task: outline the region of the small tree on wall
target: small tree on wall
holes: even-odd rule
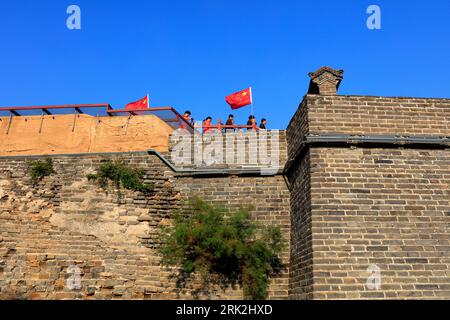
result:
[[[181,266],[180,272],[190,277],[194,272],[199,272],[203,280],[203,286],[207,287],[212,284],[210,275],[214,274],[229,284],[237,283],[242,286],[246,299],[267,299],[267,289],[270,274],[279,271],[281,264],[280,254],[284,246],[280,228],[272,226],[264,227],[250,221],[250,208],[230,212],[223,207],[210,205],[198,197],[192,197],[179,213],[175,217],[172,226],[162,228],[163,243],[160,248],[162,256],[162,264],[168,266]]]
[[[55,171],[53,167],[53,163],[52,159],[48,158],[44,160],[40,160],[32,161],[28,163],[29,171],[31,178],[33,184],[36,185],[45,177],[55,173]]]
[[[122,161],[111,162],[113,161],[107,161],[99,166],[98,171],[94,174],[92,173],[87,175],[88,180],[93,181],[97,181],[104,190],[108,189],[108,182],[113,182],[117,190],[119,199],[121,198],[121,189],[122,187],[129,190],[142,192],[143,193],[148,193],[154,190],[154,185],[144,183],[143,179],[145,175],[145,170],[128,166]]]

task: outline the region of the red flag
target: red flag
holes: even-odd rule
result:
[[[148,96],[145,97],[135,102],[130,103],[126,105],[125,110],[129,110],[144,109],[148,109],[149,107],[149,101]]]
[[[247,88],[247,89],[232,94],[226,97],[226,102],[230,105],[233,110],[238,109],[247,105],[252,104],[252,93],[251,88]]]

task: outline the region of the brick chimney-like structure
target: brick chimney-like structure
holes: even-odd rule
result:
[[[344,70],[336,70],[332,68],[328,67],[322,67],[315,72],[308,73],[311,79],[308,94],[331,95],[336,95],[340,84],[343,78]]]

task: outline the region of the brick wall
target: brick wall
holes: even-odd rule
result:
[[[210,203],[221,204],[233,209],[237,209],[243,206],[252,206],[255,208],[252,212],[252,219],[257,222],[263,225],[275,225],[280,227],[284,238],[287,245],[281,257],[284,266],[279,274],[271,280],[271,284],[269,290],[269,296],[273,299],[287,299],[289,290],[290,252],[290,227],[291,219],[289,213],[290,197],[288,188],[282,175],[277,175],[272,177],[262,177],[232,176],[220,178],[214,177],[179,177],[177,180],[177,186],[181,193],[182,197],[186,198],[191,194],[195,194],[199,195]],[[234,298],[240,299],[242,295],[241,291],[235,293]]]
[[[195,179],[184,176],[178,177],[156,156],[138,152],[132,153],[93,155],[53,156],[55,174],[45,178],[37,186],[33,186],[28,172],[28,161],[35,158],[16,157],[0,158],[0,298],[51,299],[151,299],[206,298],[217,299],[242,298],[242,291],[237,288],[214,289],[209,297],[198,292],[199,288],[197,281],[188,282],[185,290],[181,290],[172,277],[173,271],[161,267],[157,248],[159,244],[158,226],[168,222],[179,205],[181,199],[185,199],[193,192],[214,202],[220,202],[235,207],[246,204],[255,206],[254,219],[266,224],[277,224],[282,226],[288,242],[290,229],[289,206],[289,194],[285,183],[281,176],[265,177],[212,177],[205,179]],[[148,196],[122,189],[122,198],[114,190],[107,193],[85,177],[95,171],[99,164],[109,159],[122,161],[146,169],[146,182],[155,184],[155,191]],[[289,246],[283,256],[286,269],[273,280],[269,290],[270,298],[286,298],[288,293]],[[66,284],[69,268],[75,265],[81,269],[81,290],[70,290]]]
[[[312,283],[313,262],[311,218],[311,193],[310,189],[311,185],[310,157],[308,152],[290,172],[289,178],[291,201],[291,261],[290,284],[290,299],[311,299],[313,296],[313,281]]]
[[[157,227],[163,219],[169,219],[171,209],[176,207],[179,195],[174,189],[171,175],[155,157],[137,153],[119,155],[63,157],[53,157],[56,174],[45,178],[36,188],[32,185],[28,172],[27,158],[0,158],[0,230],[1,240],[0,297],[5,298],[46,299],[81,298],[87,299],[138,298],[160,298],[172,295],[174,284],[167,280],[169,272],[161,269],[154,246],[159,242],[156,237]],[[149,198],[123,190],[123,197],[118,205],[119,198],[115,192],[107,193],[86,179],[86,175],[94,171],[103,160],[120,159],[147,168],[147,182],[156,183],[155,193]],[[82,270],[82,290],[69,290],[66,285],[67,272],[70,265],[75,265]]]
[[[334,133],[360,135],[425,135],[450,136],[450,101],[446,99],[395,98],[383,97],[349,96],[329,96],[307,95],[305,105],[308,115],[308,134]]]
[[[308,110],[307,95],[298,108],[296,112],[292,118],[287,128],[286,133],[286,139],[288,147],[288,151],[287,151],[289,158],[295,157],[295,153],[301,148],[301,144],[309,131],[309,123]]]
[[[311,170],[311,212],[314,299],[347,298],[450,298],[450,150],[351,149],[347,148],[313,148],[311,152],[311,163],[315,165]],[[370,291],[365,283],[370,274],[366,269],[375,264],[381,270],[381,289]]]
[[[290,182],[292,221],[291,259],[292,263],[290,298],[340,299],[349,298],[363,299],[370,298],[450,298],[450,233],[448,228],[450,221],[450,150],[444,145],[429,145],[425,147],[403,146],[386,143],[378,146],[352,143],[335,143],[307,144],[308,137],[342,135],[383,136],[413,136],[441,138],[450,136],[450,99],[389,98],[379,97],[306,95],[287,130],[289,169],[287,173]],[[381,288],[372,291],[367,284],[371,266],[379,268],[381,275]],[[303,230],[304,234],[297,234],[298,230]]]

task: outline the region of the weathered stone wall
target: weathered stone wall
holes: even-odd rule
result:
[[[237,288],[220,289],[215,287],[210,296],[202,295],[196,281],[189,282],[184,291],[177,287],[176,279],[171,277],[175,272],[161,267],[157,248],[159,244],[158,227],[168,222],[182,200],[194,193],[214,202],[220,202],[234,208],[246,204],[255,206],[254,219],[266,224],[281,225],[288,242],[290,229],[289,206],[289,194],[285,183],[281,176],[265,177],[210,177],[206,179],[196,179],[184,176],[179,177],[157,157],[144,152],[94,155],[54,156],[53,160],[56,173],[43,179],[37,186],[33,186],[28,171],[28,161],[36,158],[16,157],[0,158],[0,298],[51,299],[129,299],[224,298],[242,298],[242,291]],[[95,171],[99,164],[109,159],[122,161],[146,169],[146,183],[155,183],[155,191],[148,196],[125,190],[120,198],[114,190],[108,193],[86,178],[87,174]],[[283,255],[286,269],[274,279],[269,289],[270,298],[288,298],[289,246]],[[69,268],[74,265],[81,269],[81,290],[70,290],[66,284]]]
[[[450,298],[450,151],[444,144],[450,134],[450,100],[443,99],[393,98],[375,97],[306,95],[287,130],[288,152],[290,156],[288,176],[290,182],[292,221],[292,241],[291,298],[339,299],[350,298]],[[426,146],[402,145],[394,142],[397,137],[430,137],[441,140],[440,145],[430,144]],[[342,141],[342,135],[372,137],[389,136],[384,144],[375,145]],[[381,288],[372,290],[367,286],[370,265],[378,267],[381,273]],[[340,137],[339,145],[331,141],[313,144],[308,143],[308,138],[329,137]],[[297,230],[303,230],[304,234],[297,234]]]
[[[179,196],[172,186],[171,174],[156,159],[145,154],[65,157],[53,157],[56,174],[45,178],[37,187],[33,186],[28,173],[27,158],[0,158],[0,216],[1,254],[0,284],[2,298],[58,299],[63,298],[92,298],[109,299],[114,297],[133,298],[152,298],[165,297],[174,286],[167,279],[168,273],[159,267],[158,258],[153,247],[157,242],[156,229],[163,219],[169,218],[171,209],[175,208]],[[95,171],[101,161],[118,158],[146,168],[149,182],[156,183],[156,192],[149,198],[125,191],[119,205],[117,193],[113,192],[108,194],[92,183],[87,181],[86,174]],[[70,265],[77,265],[82,271],[82,289],[73,291],[66,287],[67,270]]]

